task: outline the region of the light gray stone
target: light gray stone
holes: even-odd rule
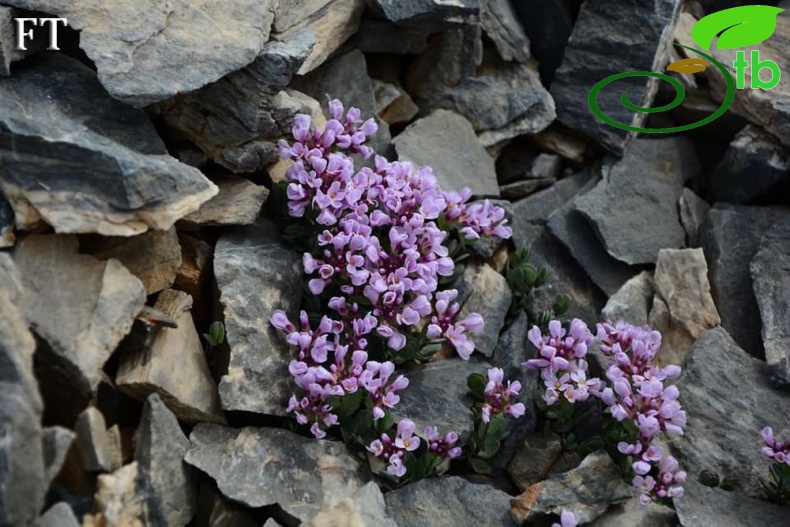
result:
[[[110,474],[100,475],[97,479],[97,488],[94,497],[94,510],[98,513],[92,516],[88,515],[83,519],[84,524],[91,525],[98,523],[107,527],[118,527],[134,525],[167,525],[165,517],[161,513],[149,478],[140,468],[137,462],[133,462]]]
[[[577,454],[564,449],[559,438],[547,438],[541,434],[535,434],[524,440],[507,466],[507,471],[518,488],[522,491],[542,481],[551,474],[562,473],[575,468],[580,462]]]
[[[614,322],[621,320],[638,327],[647,325],[655,291],[655,286],[652,273],[648,271],[643,271],[626,282],[615,294],[610,297],[601,313],[602,319]]]
[[[308,521],[302,524],[305,527],[330,527],[343,525],[349,527],[398,527],[396,523],[387,515],[386,506],[383,495],[377,484],[373,482],[369,482],[356,492],[353,497],[348,497],[335,503],[330,507],[324,509]]]
[[[484,327],[482,333],[472,336],[476,351],[487,357],[491,356],[497,344],[501,330],[512,301],[512,294],[508,286],[506,279],[487,264],[467,266],[465,271],[469,276],[465,278],[472,286],[470,294],[464,302],[458,315],[458,320],[462,320],[472,313],[479,313],[484,318]]]
[[[544,223],[551,214],[577,195],[592,179],[592,174],[586,170],[561,179],[548,188],[513,204],[514,229],[514,241],[518,247],[524,242],[516,238],[518,232],[531,223]]]
[[[219,191],[218,195],[206,202],[196,211],[184,217],[181,221],[184,227],[209,226],[250,225],[254,223],[261,211],[263,205],[270,193],[266,187],[257,185],[244,178],[233,177],[220,180],[217,184]]]
[[[709,205],[688,188],[684,188],[680,197],[678,205],[679,209],[681,223],[686,233],[686,243],[688,247],[699,247],[699,229],[704,222],[710,209]]]
[[[676,519],[675,511],[668,507],[654,502],[644,506],[637,498],[633,498],[622,503],[612,505],[605,513],[592,523],[589,527],[671,527],[675,525]]]
[[[747,497],[737,492],[728,492],[721,489],[704,486],[690,477],[684,486],[684,495],[673,500],[681,527],[691,527],[710,524],[719,527],[741,527],[745,525],[756,527],[772,527],[786,523],[788,511],[786,507]]]
[[[32,527],[81,527],[71,507],[65,502],[59,502],[51,507],[40,517],[32,524]]]
[[[530,57],[530,42],[517,18],[513,7],[508,0],[482,0],[481,5],[481,24],[484,32],[494,43],[501,58],[508,61],[526,62]]]
[[[80,414],[75,425],[76,439],[76,448],[82,463],[82,468],[87,472],[112,472],[121,467],[122,463],[120,445],[120,436],[108,431],[103,414],[96,407],[89,407]]]
[[[45,469],[45,478],[47,482],[47,486],[54,480],[62,468],[67,455],[76,436],[74,432],[66,428],[58,426],[43,428],[42,445]]]

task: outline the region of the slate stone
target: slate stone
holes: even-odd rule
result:
[[[708,203],[699,197],[692,191],[688,188],[684,188],[679,200],[678,206],[679,210],[681,223],[686,233],[686,245],[689,247],[696,247],[700,246],[699,237],[699,231],[707,216],[710,209]]]
[[[81,527],[71,507],[65,502],[59,502],[51,507],[40,517],[32,524],[32,527]]]
[[[418,28],[404,27],[385,20],[363,17],[359,27],[353,39],[353,46],[365,53],[383,53],[416,54],[422,53],[428,45],[427,40],[428,34]]]
[[[554,73],[561,65],[567,44],[573,29],[575,16],[578,12],[578,3],[574,0],[548,0],[540,2],[512,2],[513,8],[529,39],[532,54],[539,64],[540,75],[544,85],[550,86],[554,77]]]
[[[674,137],[666,139],[651,140],[641,139],[634,142],[620,161],[609,160],[603,167],[603,178],[594,189],[575,199],[577,209],[590,221],[611,256],[628,264],[642,264],[655,263],[659,250],[663,248],[681,248],[685,246],[685,232],[680,222],[677,204],[685,181],[695,176],[700,169],[693,146],[687,137]]]
[[[514,518],[521,523],[533,520],[547,514],[560,514],[563,509],[572,510],[582,524],[590,522],[602,515],[611,503],[630,498],[633,494],[633,488],[624,482],[617,467],[606,452],[600,451],[587,456],[578,467],[565,473],[553,475],[544,481],[534,485],[521,495],[511,500],[511,511]]]
[[[593,86],[606,77],[624,72],[637,71],[652,71],[654,64],[664,62],[668,44],[672,40],[681,2],[677,0],[652,0],[646,4],[637,0],[594,0],[583,3],[565,51],[564,57],[551,85],[551,93],[556,103],[558,120],[569,127],[584,132],[610,151],[620,157],[635,133],[611,126],[595,116],[585,102]],[[621,94],[627,90],[630,102],[641,107],[651,107],[660,80],[653,77],[633,77],[619,80],[598,94],[598,104],[603,113],[618,122],[631,126],[643,126],[647,113],[630,111],[620,103]]]
[[[453,112],[445,110],[438,110],[418,120],[403,131],[393,141],[400,161],[412,161],[416,168],[423,165],[431,166],[440,186],[445,190],[452,191],[467,187],[477,196],[499,196],[499,188],[497,184],[494,161],[477,139],[470,123],[463,117]]]
[[[228,498],[254,508],[277,504],[288,514],[301,521],[311,518],[323,508],[357,493],[370,478],[363,463],[349,452],[343,443],[305,438],[285,430],[270,428],[248,428],[236,429],[199,423],[190,434],[190,446],[184,461],[204,472],[216,481],[220,491]]]
[[[42,432],[42,446],[45,470],[45,478],[47,482],[47,487],[54,480],[62,468],[67,455],[76,436],[74,432],[66,428],[58,426],[44,428]]]
[[[668,527],[675,524],[676,514],[674,510],[664,505],[653,502],[647,505],[643,505],[638,498],[633,498],[621,503],[611,505],[607,511],[590,525],[590,527]]]
[[[453,430],[460,434],[470,433],[473,428],[473,421],[471,407],[474,401],[468,391],[466,380],[471,373],[487,374],[488,365],[473,359],[468,361],[457,358],[431,362],[405,373],[410,382],[408,388],[399,393],[400,401],[391,411],[391,415],[396,421],[407,418],[415,423],[417,433],[422,434],[425,426],[436,426],[442,434]]]
[[[153,394],[146,400],[136,436],[135,460],[139,465],[140,469],[148,474],[157,500],[169,527],[182,527],[190,522],[196,511],[198,473],[183,461],[190,443],[182,431],[175,416],[165,405],[157,394]]]
[[[790,213],[788,209],[716,204],[708,213],[700,229],[700,241],[708,263],[711,291],[724,327],[740,347],[756,358],[764,358],[764,347],[761,334],[762,323],[749,266],[756,253],[763,234],[773,223]]]
[[[97,80],[95,73],[75,60],[55,53],[46,53],[23,63],[15,74],[0,84],[0,162],[5,168],[0,175],[0,188],[16,212],[17,227],[24,230],[36,227],[42,219],[60,233],[83,232],[128,236],[144,232],[147,228],[167,229],[179,218],[194,210],[217,192],[217,188],[196,169],[180,163],[168,155],[161,140],[144,112],[130,108],[108,96]]]
[[[475,345],[475,351],[487,357],[491,356],[495,348],[508,311],[512,302],[512,294],[508,286],[506,278],[486,264],[480,265],[468,265],[464,272],[470,275],[465,279],[472,285],[470,293],[458,314],[458,320],[462,320],[472,313],[481,314],[485,322],[482,332],[471,337]]]
[[[267,41],[274,16],[275,1],[239,0],[221,4],[206,0],[189,1],[181,0],[165,4],[133,3],[116,10],[108,17],[102,0],[89,0],[75,3],[52,0],[9,0],[6,4],[68,19],[68,26],[80,31],[80,46],[96,66],[101,82],[112,96],[128,104],[140,107],[183,93],[192,91],[217,80],[224,75],[247,65],[256,57]]]
[[[773,374],[772,383],[790,391],[790,305],[787,300],[790,296],[790,277],[786,271],[790,266],[790,216],[786,216],[767,230],[750,265],[754,291],[760,311],[762,322],[762,335],[765,348],[765,358]]]
[[[770,199],[776,196],[776,192],[787,186],[790,163],[790,150],[780,144],[776,138],[758,127],[750,125],[739,132],[730,144],[722,160],[711,175],[708,182],[710,199],[714,201],[722,201],[730,203],[748,204],[762,198]]]
[[[372,79],[377,109],[377,113],[381,120],[389,124],[405,124],[409,122],[419,113],[419,109],[410,96],[400,86],[375,79]]]
[[[209,479],[205,478],[201,482],[198,497],[198,511],[193,523],[197,527],[260,527],[260,522],[256,521],[248,508],[224,498],[216,488],[215,484]],[[280,527],[279,523],[270,518],[263,526]]]
[[[736,474],[738,479],[738,492],[759,499],[764,491],[761,483],[768,475],[769,460],[758,453],[760,444],[759,432],[766,426],[778,427],[790,420],[790,394],[779,392],[769,386],[770,369],[764,362],[751,357],[736,344],[722,327],[707,332],[694,344],[683,366],[683,371],[676,384],[680,393],[680,401],[688,416],[688,423],[683,436],[667,436],[682,469],[688,472],[688,480],[696,480],[702,470],[710,470],[719,474]]]
[[[506,469],[517,487],[522,491],[544,480],[548,475],[566,472],[578,466],[580,461],[576,453],[564,449],[558,437],[548,438],[541,434],[535,434],[524,439]]]
[[[445,2],[437,0],[420,0],[413,2],[403,2],[396,0],[367,0],[368,5],[373,11],[382,15],[385,19],[400,25],[417,27],[426,32],[434,32],[450,28],[459,24],[477,24],[480,20],[481,0],[461,0],[450,2]]]
[[[561,179],[548,188],[513,204],[513,217],[514,243],[519,247],[524,242],[516,238],[516,233],[532,223],[545,223],[551,214],[573,198],[592,180],[593,176],[590,171],[584,171]]]
[[[230,361],[227,373],[220,381],[219,392],[223,409],[247,411],[284,416],[288,398],[295,387],[287,369],[292,355],[282,335],[270,324],[269,319],[276,308],[285,311],[291,320],[297,320],[303,285],[303,272],[300,255],[288,249],[278,237],[276,227],[268,221],[261,221],[253,226],[226,231],[217,242],[214,259],[214,271],[220,293],[219,302],[224,316],[227,342],[230,348]]]
[[[9,76],[11,63],[24,57],[25,53],[23,50],[17,50],[16,33],[16,27],[15,17],[22,15],[12,7],[0,7],[0,76]],[[37,39],[31,39],[30,44]]]
[[[414,59],[407,72],[407,90],[414,98],[429,97],[441,88],[455,86],[466,77],[474,77],[483,60],[482,28],[476,24],[459,26],[442,32],[431,39],[427,50]]]
[[[110,474],[100,475],[97,479],[97,487],[94,499],[94,509],[97,513],[92,517],[88,514],[83,520],[83,524],[92,525],[101,522],[109,526],[134,525],[167,525],[167,521],[160,510],[149,478],[140,468],[137,462],[133,462]]]
[[[330,507],[323,509],[315,516],[301,525],[305,527],[329,527],[342,525],[349,527],[398,527],[396,523],[387,515],[386,506],[383,494],[377,484],[373,482],[369,482],[356,492],[353,497],[348,497],[335,503]]]
[[[777,505],[745,496],[738,492],[728,492],[718,488],[712,488],[704,486],[690,477],[684,486],[684,495],[673,500],[681,527],[689,527],[708,524],[724,527],[741,527],[745,525],[757,527],[773,527],[787,522],[787,507]]]
[[[278,159],[277,139],[290,133],[293,116],[299,111],[285,104],[277,96],[289,83],[308,56],[316,41],[315,33],[306,30],[296,32],[283,39],[267,43],[257,57],[245,68],[232,72],[216,82],[177,102],[165,111],[165,119],[168,125],[182,133],[199,147],[215,162],[234,172],[252,172],[260,170]]]
[[[3,195],[0,193],[0,248],[12,247],[16,240],[16,236],[14,230],[15,221],[14,212],[10,205]]]
[[[500,187],[500,193],[503,198],[513,201],[517,201],[528,197],[536,191],[549,187],[557,181],[552,178],[550,179],[530,179],[516,182],[501,186]]]
[[[186,228],[192,228],[200,226],[250,225],[254,223],[261,211],[263,205],[270,193],[266,187],[257,185],[244,178],[232,177],[217,181],[219,192],[216,196],[205,203],[196,211],[184,217],[179,226]]]
[[[628,280],[615,294],[610,297],[601,313],[601,319],[616,322],[621,320],[633,325],[640,327],[648,324],[649,314],[652,308],[655,286],[652,273],[648,271],[644,271]]]
[[[77,436],[75,446],[81,460],[83,470],[87,472],[112,472],[120,468],[122,463],[120,436],[109,432],[103,414],[97,408],[90,406],[80,414],[75,425],[75,431]]]
[[[495,527],[514,527],[518,525],[510,516],[508,512],[509,495],[488,485],[475,484],[456,476],[425,479],[390,492],[385,495],[388,511],[399,527],[417,527],[429,525],[450,525],[460,527],[476,527],[480,525]]]
[[[481,24],[484,32],[494,43],[500,57],[506,61],[526,62],[530,57],[530,42],[518,20],[512,3],[507,0],[482,0],[481,5]]]

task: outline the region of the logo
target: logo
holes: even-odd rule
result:
[[[759,50],[752,50],[749,55],[744,51],[737,51],[733,67],[736,73],[735,79],[727,67],[705,52],[710,52],[714,39],[718,36],[716,46],[720,49],[733,49],[756,45],[768,39],[775,32],[777,15],[784,9],[771,6],[751,5],[722,10],[702,18],[692,27],[691,36],[700,49],[674,44],[699,56],[679,60],[669,65],[666,70],[686,74],[701,72],[712,65],[720,71],[726,82],[726,94],[720,107],[711,115],[699,121],[681,126],[665,128],[643,128],[620,123],[610,118],[599,108],[597,100],[601,90],[611,82],[630,77],[654,77],[670,83],[677,93],[675,99],[666,105],[653,108],[640,107],[632,103],[624,91],[621,97],[621,104],[632,111],[643,113],[656,113],[670,110],[680,105],[685,97],[685,91],[680,82],[666,74],[646,71],[626,72],[609,76],[597,83],[590,91],[588,101],[591,110],[598,118],[610,125],[623,130],[645,133],[670,133],[690,130],[710,123],[725,113],[734,100],[736,89],[746,89],[746,70],[751,68],[751,89],[773,89],[779,82],[781,74],[778,64],[769,60],[761,60]],[[771,77],[766,81],[759,76],[764,69],[770,71]]]

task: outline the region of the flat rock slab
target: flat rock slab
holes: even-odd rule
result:
[[[402,2],[398,0],[370,0],[368,3],[373,10],[378,12],[388,20],[400,25],[417,27],[427,32],[434,32],[454,27],[460,24],[477,24],[480,20],[481,0],[460,0],[448,2],[439,0],[420,0],[416,2]]]
[[[621,320],[638,327],[647,325],[650,312],[652,308],[655,286],[652,273],[648,271],[643,271],[626,282],[615,294],[610,297],[601,313],[602,319],[614,322]]]
[[[710,470],[720,475],[734,474],[738,477],[739,491],[755,498],[762,497],[764,490],[760,482],[767,478],[770,461],[758,452],[761,442],[759,434],[763,427],[771,426],[777,429],[790,421],[790,395],[773,389],[769,385],[770,370],[764,362],[751,357],[736,344],[723,328],[716,328],[705,333],[693,346],[686,359],[682,375],[676,383],[680,393],[680,401],[688,416],[688,424],[684,436],[670,436],[669,441],[683,469],[688,472],[689,480],[696,480],[702,470]]]
[[[514,235],[513,240],[519,248],[525,241],[516,238],[517,234],[530,223],[545,223],[551,214],[576,196],[594,177],[590,171],[583,171],[559,180],[548,188],[513,204],[513,214],[514,220],[513,227]]]
[[[399,527],[420,527],[429,525],[463,527],[476,527],[482,525],[494,527],[514,527],[518,525],[509,514],[509,495],[488,485],[475,484],[459,477],[449,477],[425,479],[390,492],[385,495],[388,511]]]
[[[106,5],[102,0],[71,2],[56,0],[9,0],[7,4],[68,19],[69,26],[80,31],[80,46],[96,66],[100,80],[110,94],[125,103],[140,107],[169,98],[179,93],[190,92],[250,63],[259,53],[268,39],[274,16],[275,0],[235,0],[219,3],[208,0],[176,0],[172,2],[158,2],[151,0],[124,4],[107,16]]]
[[[499,189],[497,181],[494,161],[477,138],[471,125],[467,119],[453,112],[446,110],[437,110],[428,116],[420,119],[411,125],[393,140],[400,161],[410,161],[417,167],[425,165],[432,167],[442,190],[453,191],[468,187],[476,196],[499,196]]]
[[[681,4],[680,0],[651,0],[647,3],[636,0],[592,0],[582,5],[560,67],[557,71],[551,86],[551,92],[557,107],[558,120],[569,127],[584,132],[616,155],[621,155],[634,133],[611,126],[594,115],[586,103],[589,93],[595,84],[612,75],[632,71],[653,71],[656,64],[664,62],[670,45]],[[651,77],[635,77],[617,80],[599,93],[598,104],[603,113],[618,122],[631,126],[643,126],[647,113],[629,111],[621,104],[620,97],[627,90],[630,102],[641,107],[651,107],[658,85],[659,79]]]
[[[230,361],[227,374],[220,380],[219,391],[223,409],[248,411],[276,415],[284,415],[288,399],[296,386],[287,368],[293,355],[282,335],[268,321],[276,309],[284,310],[293,322],[298,320],[298,310],[303,289],[303,272],[300,255],[288,249],[278,237],[276,226],[267,221],[262,221],[254,226],[227,231],[219,240],[215,249],[214,270],[220,293],[219,301],[223,311],[226,330],[226,337],[230,350]]]
[[[129,236],[143,232],[150,228],[167,229],[178,219],[191,212],[217,193],[217,188],[197,169],[181,163],[167,155],[164,145],[145,113],[114,100],[101,87],[94,72],[75,60],[58,54],[46,53],[19,66],[14,75],[0,83],[0,162],[5,167],[0,176],[0,188],[15,210],[18,228],[33,228],[43,220],[60,233],[95,232],[100,234]]]
[[[681,527],[693,527],[703,525],[715,525],[719,527],[742,527],[746,525],[756,527],[774,527],[787,523],[788,511],[786,507],[747,497],[738,492],[730,492],[717,488],[706,487],[690,477],[684,485],[684,495],[673,500]]]
[[[681,248],[685,246],[685,232],[680,222],[677,204],[683,190],[683,184],[700,170],[693,144],[685,137],[653,140],[639,139],[634,142],[620,161],[611,160],[603,166],[603,177],[596,187],[575,200],[576,207],[590,222],[611,256],[628,264],[642,264],[655,263],[659,250],[663,248]]]
[[[190,435],[190,446],[185,459],[187,463],[205,472],[217,482],[220,492],[228,498],[254,508],[277,504],[288,514],[304,521],[316,515],[321,509],[356,493],[369,479],[365,464],[351,454],[343,443],[329,441],[308,439],[282,429],[254,428],[233,429],[214,425],[198,424]]]
[[[310,520],[301,524],[304,527],[328,527],[341,525],[351,527],[399,527],[387,514],[384,497],[378,485],[374,482],[369,482],[356,492],[353,497],[348,497],[322,510]]]
[[[640,503],[639,498],[632,498],[623,503],[611,505],[605,513],[593,522],[589,527],[666,527],[673,524],[676,520],[676,514],[674,510],[666,506],[653,502],[646,506]],[[690,525],[703,525],[703,523],[696,523]]]
[[[512,301],[512,294],[504,277],[487,264],[467,266],[465,272],[468,276],[464,278],[471,286],[471,290],[456,319],[462,320],[472,313],[479,313],[484,318],[484,327],[482,333],[470,336],[475,345],[475,351],[487,357],[492,355]]]
[[[754,291],[760,310],[762,322],[762,332],[766,359],[773,372],[775,384],[790,390],[790,303],[790,276],[787,271],[790,267],[790,215],[768,229],[750,266],[752,276],[754,283]]]
[[[267,187],[257,185],[246,179],[233,177],[218,181],[219,194],[200,206],[198,210],[188,215],[181,220],[185,227],[244,225],[250,225],[255,222],[269,194]]]

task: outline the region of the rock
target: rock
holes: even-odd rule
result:
[[[266,428],[251,428],[235,429],[199,423],[190,434],[191,445],[185,459],[187,463],[205,472],[217,482],[220,491],[228,498],[254,508],[278,503],[284,512],[302,521],[312,518],[323,508],[359,492],[369,478],[364,466],[341,442],[307,439],[282,429]]]
[[[383,53],[416,54],[422,53],[428,45],[427,40],[428,34],[418,28],[400,26],[385,20],[363,17],[359,27],[353,39],[353,46],[365,53]]]
[[[0,7],[0,76],[10,76],[10,63],[24,57],[24,51],[17,49],[15,19],[18,14],[15,10],[9,7]]]
[[[179,101],[165,111],[165,118],[168,125],[182,133],[204,151],[213,161],[234,172],[257,172],[278,159],[277,140],[290,133],[293,118],[302,108],[282,92],[308,56],[316,41],[316,35],[307,30],[290,33],[281,39],[269,42],[253,62],[241,70],[232,72],[218,81]]]
[[[420,119],[408,127],[393,140],[400,161],[412,161],[415,167],[426,165],[431,166],[441,187],[445,190],[452,191],[467,187],[477,196],[499,196],[499,190],[496,177],[494,161],[485,150],[476,137],[470,123],[463,117],[453,112],[445,110],[437,110],[428,116]]]
[[[790,390],[790,314],[787,299],[790,294],[790,278],[786,272],[790,264],[790,214],[768,229],[761,242],[750,267],[754,290],[760,310],[762,322],[762,332],[766,360],[772,371],[774,384]]]
[[[551,85],[551,94],[555,101],[558,120],[569,127],[584,132],[614,154],[621,156],[635,133],[611,126],[598,118],[583,101],[587,101],[589,93],[595,84],[612,75],[632,71],[653,71],[653,65],[666,61],[667,46],[672,40],[681,2],[677,0],[652,0],[648,5],[638,4],[633,0],[596,0],[582,5],[561,64]],[[621,94],[627,91],[629,100],[639,107],[651,107],[658,85],[658,79],[651,77],[632,77],[618,81],[599,93],[598,104],[603,113],[618,122],[631,126],[641,127],[648,113],[629,111],[620,101]]]
[[[486,264],[477,266],[467,265],[465,272],[471,274],[467,279],[472,285],[471,293],[464,303],[458,315],[458,320],[462,320],[472,313],[478,313],[483,316],[485,323],[482,333],[472,337],[477,352],[487,357],[492,355],[512,301],[512,295],[506,279]]]
[[[37,517],[44,503],[48,480],[42,446],[41,414],[43,405],[33,373],[33,356],[36,344],[20,311],[21,304],[28,295],[13,262],[7,254],[0,252],[0,282],[3,286],[0,290],[0,378],[2,382],[0,393],[0,427],[3,431],[0,443],[0,508],[0,525],[27,525]]]
[[[36,334],[48,344],[46,366],[56,369],[66,369],[72,388],[87,401],[100,381],[102,367],[120,341],[130,330],[135,317],[140,311],[146,299],[143,284],[116,260],[99,261],[90,256],[77,254],[77,237],[58,235],[32,235],[21,241],[15,253],[15,259],[27,291],[23,308],[26,319],[35,329]],[[49,386],[42,382],[45,399],[49,400],[46,389],[57,390],[63,386]]]
[[[247,411],[284,416],[287,401],[295,386],[288,370],[291,352],[283,337],[268,321],[275,309],[284,310],[292,320],[298,320],[298,309],[301,301],[303,272],[300,255],[287,248],[278,237],[276,227],[268,221],[260,221],[257,225],[225,232],[215,246],[214,271],[220,293],[219,300],[226,326],[226,339],[230,348],[230,362],[227,373],[221,380],[219,390],[223,409]]]
[[[139,464],[139,468],[148,475],[162,514],[166,520],[166,525],[172,527],[182,527],[190,522],[196,511],[197,485],[197,474],[192,467],[186,465],[183,461],[189,447],[189,441],[182,431],[176,418],[165,405],[157,394],[151,394],[146,401],[136,437],[135,461]]]
[[[16,213],[17,229],[35,228],[42,219],[60,233],[94,232],[106,235],[132,236],[152,228],[164,230],[217,193],[217,188],[196,169],[180,163],[167,154],[165,147],[145,113],[131,108],[109,97],[96,79],[95,73],[75,60],[56,54],[47,53],[25,62],[14,75],[0,84],[0,162],[5,168],[0,177],[0,187]]]
[[[527,177],[535,179],[552,178],[558,178],[560,176],[564,162],[560,156],[544,153],[540,153],[535,158],[531,166]]]
[[[693,145],[686,137],[674,137],[666,139],[650,140],[637,139],[619,162],[611,160],[603,166],[603,178],[594,189],[575,200],[577,208],[592,224],[610,255],[628,264],[640,264],[655,263],[659,250],[663,248],[682,248],[685,244],[685,232],[680,222],[677,206],[685,181],[695,176],[700,169]]]
[[[58,426],[48,427],[43,429],[42,442],[42,446],[45,470],[45,479],[48,486],[56,477],[60,471],[63,465],[67,455],[76,436],[76,434],[69,429]]]
[[[555,72],[562,62],[567,43],[573,29],[574,19],[578,11],[577,1],[571,0],[550,0],[536,3],[513,2],[513,8],[529,39],[532,54],[540,66],[540,75],[545,86],[551,85]]]
[[[589,527],[631,527],[635,526],[646,527],[667,527],[675,524],[676,518],[675,511],[664,505],[652,502],[646,506],[640,503],[639,498],[632,498],[622,503],[612,505],[605,513],[592,523]]]
[[[551,152],[576,163],[583,163],[590,148],[588,141],[582,134],[566,128],[555,121],[552,125],[532,137],[533,141],[544,150]]]
[[[65,502],[59,502],[51,507],[40,517],[32,524],[32,527],[81,527],[71,507]]]
[[[356,492],[353,498],[349,497],[335,503],[330,507],[322,510],[310,520],[302,524],[305,527],[337,527],[341,526],[354,527],[399,527],[387,514],[384,496],[376,483],[369,482]]]
[[[6,4],[67,18],[69,26],[80,31],[80,46],[96,66],[102,84],[113,97],[133,106],[140,107],[169,98],[176,94],[189,92],[215,81],[224,75],[245,66],[254,60],[267,41],[274,16],[275,1],[236,0],[230,5],[218,5],[208,0],[188,1],[184,0],[158,5],[149,2],[130,5],[115,11],[112,17],[105,16],[101,0],[91,0],[74,4],[50,0],[9,0]]]
[[[382,120],[390,125],[409,122],[418,114],[419,109],[408,94],[399,86],[375,79],[372,79],[376,104],[376,110],[377,114]]]
[[[698,525],[709,524],[724,527],[739,527],[746,525],[757,527],[770,527],[783,524],[787,518],[787,508],[763,501],[750,498],[736,492],[729,492],[716,488],[706,487],[690,477],[684,486],[685,491],[683,496],[673,500],[681,527],[690,527]]]
[[[710,470],[722,476],[730,474],[737,475],[739,492],[759,499],[764,491],[761,483],[768,475],[769,460],[758,453],[760,443],[759,432],[765,426],[777,426],[790,420],[790,395],[772,389],[769,385],[769,368],[764,362],[749,356],[735,343],[723,328],[714,328],[698,339],[687,356],[682,374],[676,383],[681,395],[680,400],[690,423],[683,436],[669,436],[671,446],[683,469],[689,473],[688,481],[696,480],[702,470]]]
[[[95,237],[89,240],[85,238],[81,239],[80,247],[81,251],[101,260],[114,259],[122,264],[143,283],[147,296],[156,293],[173,285],[178,270],[182,263],[181,252],[175,227],[164,231],[150,230],[143,234],[131,237]]]
[[[219,188],[219,194],[205,203],[196,211],[184,217],[181,221],[185,228],[208,226],[251,225],[255,222],[270,192],[265,187],[256,185],[247,179],[236,177],[221,180],[216,183]]]
[[[548,217],[547,226],[550,232],[565,246],[595,284],[608,296],[615,294],[625,282],[636,274],[636,270],[632,267],[611,257],[598,239],[593,229],[582,214],[577,210],[574,201],[568,201]],[[579,192],[581,196],[586,189],[592,186],[592,182]]]
[[[647,325],[655,291],[655,286],[652,273],[648,271],[644,271],[630,279],[613,295],[609,299],[601,313],[601,319],[615,322],[621,320],[638,327]]]
[[[559,515],[563,509],[573,510],[582,524],[590,522],[602,515],[610,504],[630,498],[633,494],[633,488],[624,482],[617,467],[609,456],[603,450],[587,456],[577,468],[561,474],[556,474],[543,481],[532,486],[523,494],[511,500],[511,513],[516,520],[521,523],[549,514]]]
[[[209,480],[203,480],[200,485],[197,503],[198,511],[193,522],[196,527],[259,527],[260,523],[256,521],[247,509],[226,499],[216,490],[216,486]],[[278,523],[271,519],[263,525],[267,526],[280,527]]]
[[[563,449],[561,442],[558,438],[547,438],[542,435],[534,435],[529,437],[522,443],[507,467],[508,473],[521,491],[525,491],[530,487],[543,481],[551,474],[558,474],[571,470],[579,465],[578,454]]]
[[[407,374],[410,382],[408,388],[400,393],[400,403],[391,410],[391,415],[396,421],[407,418],[415,422],[417,434],[422,435],[425,426],[436,426],[441,434],[454,431],[461,435],[471,432],[473,428],[472,413],[470,409],[474,401],[469,393],[466,383],[467,376],[473,373],[486,374],[488,366],[484,363],[472,360],[465,362],[460,357],[428,363]]]
[[[777,196],[777,192],[786,187],[787,174],[790,169],[790,150],[781,145],[774,136],[753,125],[749,125],[739,132],[730,144],[722,160],[711,175],[708,183],[710,199],[714,201],[722,201],[731,203],[746,204],[762,198],[771,198]]]
[[[423,31],[430,32],[436,32],[463,24],[476,25],[480,20],[481,4],[480,0],[459,0],[451,2],[432,0],[417,2],[401,2],[393,0],[366,0],[370,8],[388,20],[399,25],[416,27]]]
[[[299,68],[298,74],[303,75],[320,66],[330,56],[351,36],[357,31],[365,4],[364,0],[313,0],[307,5],[297,0],[280,1],[276,11],[274,40],[285,40],[300,31],[309,30],[315,35],[315,45],[306,59]]]
[[[107,428],[105,419],[101,412],[95,407],[88,407],[78,418],[75,426],[76,438],[76,447],[82,461],[82,468],[87,472],[112,472],[120,468],[122,464],[120,437],[116,426],[111,433]]]
[[[694,192],[687,188],[684,188],[679,200],[678,205],[681,223],[686,233],[686,245],[689,247],[699,247],[699,230],[706,218],[710,207],[707,202],[698,197]]]
[[[147,475],[141,471],[137,462],[133,462],[110,474],[99,475],[95,499],[95,510],[98,511],[92,524],[87,517],[82,523],[111,527],[122,527],[134,525],[167,525],[165,518],[158,509],[158,504],[150,481]]]
[[[211,258],[213,253],[213,247],[209,244],[192,236],[186,234],[180,233],[178,237],[181,249],[181,257],[182,263],[177,272],[173,287],[174,289],[186,292],[194,298],[198,296],[202,290],[207,277],[211,273],[205,272],[209,267]]]
[[[649,324],[656,330],[662,333],[662,351],[656,358],[656,362],[662,365],[682,363],[684,358],[695,341],[707,331],[719,325],[720,319],[710,292],[710,286],[707,275],[708,269],[702,249],[686,249],[682,250],[662,249],[659,254],[654,277],[655,296],[653,309],[649,316]],[[658,299],[664,304],[660,307],[655,306]],[[662,312],[665,305],[666,313]]]
[[[326,63],[316,70],[301,78],[297,77],[292,84],[293,88],[302,91],[320,102],[322,107],[326,107],[327,103],[332,99],[339,98],[346,108],[354,106],[361,110],[361,119],[365,120],[371,117],[375,118],[379,127],[376,133],[367,144],[381,155],[388,156],[390,148],[390,141],[389,126],[378,117],[375,96],[372,82],[367,72],[367,66],[365,56],[359,50],[355,50],[338,57]]]
[[[494,43],[500,57],[506,61],[526,62],[530,57],[530,42],[516,16],[513,5],[507,0],[482,0],[481,5],[481,24],[484,32]]]
[[[500,193],[502,197],[508,200],[515,201],[528,197],[536,191],[550,186],[556,182],[556,180],[552,178],[550,179],[530,179],[523,181],[519,181],[505,185],[500,186]]]
[[[178,328],[160,327],[153,328],[141,349],[127,349],[122,356],[115,381],[119,389],[138,400],[146,400],[151,393],[157,393],[174,414],[180,419],[190,423],[207,421],[224,424],[224,417],[221,410],[215,382],[208,368],[202,344],[190,313],[192,298],[186,293],[169,289],[161,292],[153,308],[176,321]]]
[[[531,223],[541,223],[546,222],[551,214],[569,201],[591,181],[593,175],[586,170],[568,177],[561,179],[550,187],[514,204],[513,206],[514,216],[513,228],[514,234],[513,240],[518,248],[523,244],[523,240],[517,239],[517,233]]]
[[[16,236],[14,230],[14,225],[15,219],[13,210],[8,202],[2,194],[0,194],[0,249],[2,248],[13,247],[16,240]]]
[[[496,527],[513,527],[517,525],[507,513],[510,495],[486,485],[471,483],[457,476],[425,479],[390,492],[385,495],[388,511],[399,527],[414,527],[426,525],[450,525],[458,527],[475,527],[481,525]]]
[[[483,59],[482,31],[479,25],[464,25],[453,28],[443,32],[430,40],[428,49],[413,60],[407,73],[407,91],[416,98],[433,94],[441,88],[454,86],[467,77],[474,77]]]
[[[761,359],[765,356],[761,332],[762,325],[758,303],[753,287],[753,281],[749,269],[750,263],[757,252],[760,240],[767,229],[775,222],[790,213],[787,209],[717,204],[708,213],[699,233],[700,242],[708,263],[711,292],[721,318],[721,323],[738,345],[751,355]]]

